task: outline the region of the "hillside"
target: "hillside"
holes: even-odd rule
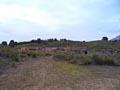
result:
[[[16,45],[12,48],[9,46],[0,45],[0,66],[2,69],[9,65],[13,64],[16,62],[24,61],[24,59],[34,57],[54,56],[61,56],[61,54],[64,59],[66,58],[75,59],[73,60],[68,60],[71,62],[76,62],[76,60],[81,62],[81,59],[85,58],[84,59],[84,60],[91,61],[93,57],[97,55],[97,59],[98,58],[100,57],[103,61],[103,59],[111,60],[109,59],[113,60],[116,65],[120,65],[120,42],[116,42],[100,41],[83,42],[75,41],[45,41],[43,42],[34,42],[28,43],[24,42],[21,44]],[[85,51],[87,51],[87,55],[86,56]],[[2,70],[0,69],[0,71],[4,71]]]
[[[97,41],[86,42],[72,41],[71,41],[45,41],[43,42],[25,43],[14,45],[14,47],[0,45],[0,90],[119,90],[120,88],[120,42]]]
[[[118,35],[118,36],[110,40],[111,41],[120,41],[120,35]]]

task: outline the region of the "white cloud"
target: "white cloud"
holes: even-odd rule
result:
[[[40,35],[44,37],[52,36],[61,37],[65,36],[67,39],[67,37],[76,39],[80,39],[83,37],[87,39],[93,39],[105,34],[114,34],[110,31],[117,33],[116,32],[118,33],[120,28],[119,24],[120,24],[119,20],[120,18],[119,8],[117,5],[117,0],[68,0],[3,0],[1,1],[0,2],[0,29],[3,29],[0,33],[4,32],[7,33],[9,32],[12,35],[16,35],[17,38],[24,34],[30,34],[27,36],[31,37],[36,35]],[[38,34],[38,33],[42,33],[43,34]]]
[[[49,14],[51,13],[46,12],[41,9],[30,7],[25,7],[14,5],[0,5],[0,13],[1,11],[0,18],[0,22],[3,23],[9,23],[13,20],[17,19],[29,21],[43,26],[48,27],[53,27],[58,24],[58,23],[57,19],[56,19]]]

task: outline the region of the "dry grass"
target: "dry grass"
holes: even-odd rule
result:
[[[99,66],[80,66],[71,64],[64,62],[56,61],[51,57],[46,57],[36,60],[27,60],[19,65],[18,64],[17,68],[12,68],[8,70],[3,74],[0,77],[0,90],[118,90],[120,89],[119,84],[120,86],[120,67]]]

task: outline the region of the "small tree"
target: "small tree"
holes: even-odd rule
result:
[[[41,43],[41,39],[39,37],[37,40],[38,43]]]
[[[15,43],[14,45],[14,40],[11,40],[9,44],[10,47],[14,47]]]
[[[58,41],[56,37],[54,40],[54,41]]]
[[[55,40],[52,38],[47,40],[50,42],[53,42]]]
[[[7,42],[5,40],[4,42],[3,40],[2,45],[7,46]]]
[[[32,43],[33,43],[37,42],[34,40],[29,41]]]
[[[18,43],[19,42],[14,42],[14,45],[17,45]]]
[[[67,39],[60,39],[61,42],[67,42]]]
[[[108,41],[108,37],[103,37],[102,40],[104,41]]]

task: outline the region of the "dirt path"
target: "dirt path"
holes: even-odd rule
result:
[[[0,77],[0,90],[120,90],[120,67],[112,67],[104,66],[106,67],[98,66],[79,66],[53,60],[52,57],[45,57],[47,58],[43,58],[36,60],[31,60],[24,62],[16,67],[17,68],[12,68],[7,71],[2,75]]]

